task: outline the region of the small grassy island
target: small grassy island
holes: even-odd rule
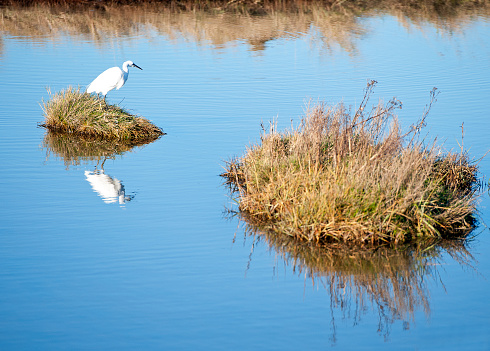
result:
[[[95,138],[123,141],[134,143],[154,140],[165,134],[161,129],[144,118],[133,115],[116,105],[109,105],[101,98],[96,95],[80,92],[80,88],[70,87],[53,95],[49,101],[43,101],[42,106],[45,117],[45,122],[40,125],[52,131],[61,132]]]
[[[246,221],[263,230],[287,235],[304,241],[325,244],[335,242],[362,244],[395,244],[406,243],[421,238],[462,238],[474,228],[478,182],[476,165],[463,149],[459,152],[444,152],[433,142],[427,142],[419,133],[425,125],[425,119],[436,96],[435,88],[431,93],[431,101],[421,119],[406,133],[402,132],[393,111],[402,105],[395,98],[386,104],[381,103],[369,110],[366,106],[376,81],[368,83],[363,101],[354,114],[342,104],[331,107],[321,104],[308,110],[297,129],[280,133],[275,130],[275,124],[271,123],[269,132],[264,129],[260,144],[251,146],[242,157],[228,161],[223,176],[237,198],[239,212]]]

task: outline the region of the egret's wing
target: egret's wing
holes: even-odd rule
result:
[[[129,74],[129,72],[125,72],[121,70],[121,77],[118,82],[115,88],[118,90],[119,89],[124,85],[126,81]]]
[[[86,91],[88,92],[86,93],[91,93],[93,92],[100,93],[100,87],[104,80],[104,74],[107,74],[105,73],[111,69],[109,69],[103,72],[89,84]]]
[[[122,70],[118,67],[113,67],[106,70],[99,75],[87,88],[87,93],[91,93],[93,92],[106,94],[109,91],[115,88],[123,78],[123,74]]]
[[[93,81],[87,86],[86,91],[88,93],[96,92],[95,91],[94,86],[95,86],[94,84],[95,80]]]

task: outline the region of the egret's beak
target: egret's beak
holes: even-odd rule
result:
[[[133,63],[132,67],[135,67],[141,70],[143,69],[137,65]]]

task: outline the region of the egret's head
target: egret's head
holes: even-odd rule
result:
[[[143,69],[137,65],[132,61],[128,60],[130,61],[125,61],[123,65],[123,66],[130,67],[135,67],[141,70]]]

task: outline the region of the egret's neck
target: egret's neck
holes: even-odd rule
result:
[[[128,68],[129,64],[128,63],[124,63],[122,68],[125,73],[128,73],[129,72]]]

